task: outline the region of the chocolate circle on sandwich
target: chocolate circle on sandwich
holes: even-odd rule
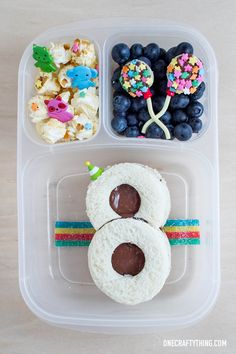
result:
[[[141,202],[139,194],[135,188],[127,184],[123,184],[113,189],[110,195],[109,202],[112,209],[119,215],[124,218],[133,217],[138,211],[140,207]]]
[[[170,271],[171,263],[170,245],[167,237],[160,229],[156,229],[143,221],[130,218],[111,221],[105,225],[95,233],[88,250],[88,261],[90,273],[95,284],[100,290],[112,299],[122,304],[133,305],[141,303],[150,300],[159,293],[165,283]]]
[[[134,244],[129,242],[130,243],[123,243],[118,246],[114,251],[112,255],[112,266],[114,270],[118,273],[122,275],[130,275],[134,276],[140,273],[142,270],[144,266],[145,262],[145,257],[143,252],[138,246]]]

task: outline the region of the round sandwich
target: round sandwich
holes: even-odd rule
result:
[[[121,218],[135,218],[144,220],[151,225],[156,228],[163,226],[168,217],[170,210],[170,195],[165,181],[158,171],[147,166],[135,163],[120,163],[106,169],[99,178],[92,182],[88,188],[86,200],[87,214],[96,231],[110,221]]]
[[[97,287],[108,296],[117,302],[129,305],[135,305],[152,299],[162,288],[169,274],[171,266],[171,262],[170,245],[167,236],[159,229],[155,229],[151,226],[143,221],[130,218],[115,220],[105,225],[99,230],[95,234],[89,247],[88,256],[88,262],[91,275]]]

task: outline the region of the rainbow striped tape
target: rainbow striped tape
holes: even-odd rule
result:
[[[55,233],[54,237],[55,241],[55,246],[60,247],[77,246],[84,247],[88,247],[96,231],[95,230],[90,222],[78,222],[60,221],[56,221],[55,226]],[[196,245],[200,244],[200,233],[199,220],[195,219],[188,219],[184,220],[180,219],[169,219],[166,223],[162,229],[166,234],[169,240],[171,246],[182,245]]]

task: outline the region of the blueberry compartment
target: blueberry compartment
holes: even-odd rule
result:
[[[117,43],[126,43],[130,48],[133,43],[141,43],[144,47],[150,43],[158,43],[159,46],[165,49],[168,49],[182,42],[188,42],[193,44],[194,50],[194,54],[202,60],[204,64],[206,89],[203,95],[199,100],[204,107],[204,112],[200,119],[202,120],[203,126],[199,133],[193,134],[190,140],[184,142],[185,144],[201,138],[207,131],[211,123],[211,120],[214,119],[214,101],[215,97],[212,94],[217,84],[217,72],[214,57],[206,48],[205,43],[193,32],[182,31],[184,29],[176,25],[173,36],[173,29],[168,29],[164,26],[157,27],[156,30],[144,31],[141,29],[130,30],[120,31],[107,39],[104,53],[106,54],[105,61],[106,59],[105,66],[107,79],[107,87],[108,93],[106,96],[106,102],[105,106],[106,112],[106,127],[111,136],[117,139],[132,139],[117,133],[115,131],[111,126],[111,120],[113,117],[113,106],[112,102],[113,98],[113,90],[111,85],[111,81],[114,70],[118,67],[118,64],[114,62],[111,55],[112,49]],[[181,143],[179,140],[168,141],[158,138],[158,143],[166,144]],[[152,97],[154,109],[156,107],[156,113],[162,108],[163,102],[155,102]],[[180,99],[180,95],[176,95],[175,95],[172,101]],[[188,95],[181,95],[187,100],[189,100]],[[127,95],[127,93],[122,89],[121,94]],[[157,139],[153,139],[156,143]],[[146,139],[144,143],[148,143]]]

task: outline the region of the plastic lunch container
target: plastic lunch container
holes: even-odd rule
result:
[[[34,39],[26,49],[22,57],[19,70],[18,125],[18,204],[19,226],[19,273],[21,293],[28,307],[40,318],[55,325],[87,331],[121,333],[136,333],[188,326],[199,320],[209,312],[215,301],[218,292],[220,279],[219,254],[218,146],[217,119],[217,70],[215,57],[211,47],[203,36],[191,28],[179,24],[169,23],[151,19],[143,26],[132,24],[129,19],[112,19],[75,23],[51,29]],[[163,289],[152,301],[136,306],[127,306],[116,303],[99,291],[93,283],[89,273],[87,262],[87,247],[55,248],[53,238],[55,220],[77,221],[88,220],[85,211],[85,196],[89,178],[84,164],[84,160],[90,160],[100,167],[122,162],[134,162],[146,164],[159,170],[166,179],[171,193],[172,205],[170,218],[199,218],[201,227],[201,246],[180,246],[172,247],[172,268],[171,273]],[[111,130],[110,121],[112,117],[112,91],[110,80],[114,66],[111,56],[112,46],[120,41],[129,44],[137,42],[144,44],[155,42],[167,49],[183,41],[191,42],[198,57],[202,59],[205,65],[207,89],[203,101],[205,112],[203,119],[204,125],[202,131],[188,142],[127,138],[118,136]],[[50,41],[72,40],[77,37],[88,38],[94,42],[99,56],[100,84],[100,122],[97,134],[89,140],[49,145],[40,140],[28,116],[27,103],[33,92],[33,83],[36,72],[32,57],[32,44],[48,45]]]

